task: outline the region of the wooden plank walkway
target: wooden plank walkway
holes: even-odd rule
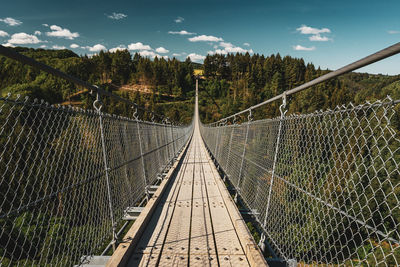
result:
[[[195,123],[193,135],[186,152],[176,170],[175,174],[171,176],[162,193],[158,198],[158,203],[153,203],[152,214],[148,215],[149,219],[138,220],[147,225],[141,225],[143,229],[139,231],[140,226],[135,227],[136,221],[126,238],[129,242],[121,248],[119,247],[109,262],[108,266],[263,266],[267,265],[261,253],[257,247],[216,169],[207,151],[200,134],[196,101]]]

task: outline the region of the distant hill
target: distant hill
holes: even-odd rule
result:
[[[195,78],[194,70],[202,71],[205,79],[200,82],[201,119],[206,122],[213,121],[265,100],[320,76],[331,71],[318,69],[311,63],[305,63],[302,58],[282,57],[278,54],[269,56],[244,54],[212,55],[207,56],[203,64],[195,63],[187,59],[183,62],[173,59],[156,58],[151,60],[138,54],[131,55],[128,51],[102,52],[91,57],[78,55],[69,50],[50,50],[18,47],[14,50],[93,84],[101,85],[105,89],[121,95],[182,122],[190,122],[192,116]],[[392,76],[353,72],[316,86],[289,98],[289,112],[301,113],[330,108],[351,102],[358,104],[383,98],[389,95],[395,98],[400,98],[399,75]],[[24,95],[45,100],[51,103],[60,103],[76,105],[90,109],[93,98],[83,90],[70,83],[4,57],[0,57],[0,96],[8,93]],[[256,118],[273,117],[278,115],[278,102],[266,106],[256,114]],[[119,104],[110,102],[107,106],[109,112],[127,112],[118,110]]]
[[[208,108],[203,108],[201,113],[203,121],[214,121],[266,100],[285,91],[305,83],[323,75],[331,71],[317,68],[311,63],[305,63],[302,58],[295,58],[288,56],[282,57],[278,54],[267,56],[256,54],[252,55],[247,54],[208,55],[204,61],[204,74],[206,78],[202,85],[207,92],[202,95],[202,106]],[[332,109],[336,106],[346,104],[350,102],[357,104],[384,98],[388,95],[397,96],[400,89],[395,82],[400,80],[400,75],[379,75],[353,72],[315,86],[295,95],[289,97],[288,109],[290,113],[306,113],[322,109]],[[275,102],[265,106],[257,112],[256,118],[265,118],[277,116],[279,112],[278,108],[280,104]]]

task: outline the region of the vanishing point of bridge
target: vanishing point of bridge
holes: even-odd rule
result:
[[[400,131],[399,120],[400,100],[391,97],[357,106],[350,104],[329,110],[300,115],[287,113],[289,96],[330,79],[399,53],[400,42],[376,53],[216,122],[206,125],[201,123],[198,111],[198,80],[196,86],[194,115],[191,125],[180,125],[129,100],[52,68],[0,45],[0,54],[72,82],[91,91],[92,110],[61,106],[12,95],[0,96],[0,266],[7,266],[294,266],[299,265],[400,266]],[[254,115],[261,107],[280,100],[280,117],[254,120]],[[122,117],[107,113],[106,104],[116,100],[124,113]]]
[[[266,263],[263,256],[254,241],[221,178],[214,164],[207,151],[201,136],[198,115],[198,91],[196,86],[196,104],[193,120],[194,127],[192,136],[180,157],[180,163],[176,167],[176,172],[172,172],[154,194],[158,199],[153,204],[157,207],[146,206],[146,210],[139,216],[138,220],[145,224],[142,231],[135,227],[127,235],[107,264],[107,266],[118,266],[122,260],[129,266],[256,266],[265,266]],[[149,214],[150,210],[154,213]]]

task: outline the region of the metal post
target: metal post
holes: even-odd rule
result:
[[[158,160],[159,166],[160,167],[162,163],[161,160],[160,151],[159,136],[159,132],[157,128],[156,136],[155,134],[156,140],[156,147],[157,151],[156,152]],[[154,114],[151,119],[152,123],[155,123],[154,118]],[[158,176],[160,173],[161,169],[158,169]],[[158,177],[160,178],[159,175]],[[158,128],[158,126],[156,127]]]
[[[231,151],[231,148],[233,136],[234,131],[236,127],[235,128],[236,124],[236,117],[235,115],[232,125],[232,132],[231,130],[229,145],[227,159],[226,170],[229,170],[229,163]]]
[[[217,159],[217,155],[219,142],[220,137],[221,125],[219,122],[216,127],[218,127],[218,131],[215,145],[214,154],[214,158]]]
[[[169,126],[171,130],[171,139],[173,140],[171,140],[173,144],[173,155],[171,156],[175,157],[176,151],[175,139],[173,133],[173,125],[172,123],[168,121],[168,124],[171,126]]]
[[[145,186],[145,193],[147,201],[149,200],[149,194],[147,177],[145,169],[144,159],[143,155],[142,144],[142,140],[140,130],[139,121],[137,113],[137,108],[135,112],[133,115],[133,116],[136,121],[137,125],[137,129],[139,141],[140,157],[141,155],[142,169]]]
[[[169,161],[170,157],[170,152],[168,136],[167,125],[166,127],[167,123],[167,120],[165,119],[164,118],[162,122],[164,129],[164,145],[166,145],[166,150],[167,148],[166,154],[167,152],[167,158]]]
[[[217,170],[221,169],[220,168],[219,160],[218,156],[220,139],[221,133],[222,123],[219,123],[217,124],[218,130],[216,142],[214,153],[214,159],[217,164]]]
[[[117,234],[116,233],[116,227],[114,219],[112,200],[111,195],[111,191],[109,177],[109,172],[110,170],[108,166],[107,159],[106,147],[104,134],[103,121],[102,117],[103,117],[101,110],[102,106],[100,93],[98,91],[97,93],[96,99],[93,104],[93,105],[99,116],[99,120],[100,132],[101,136],[102,150],[104,165],[105,174],[107,190],[108,197],[108,201],[110,213],[110,217],[112,226],[112,242],[113,251],[115,251],[116,247]]]
[[[246,150],[247,141],[248,137],[249,126],[252,120],[252,110],[250,109],[248,117],[248,120],[246,130],[245,140],[243,149],[241,165],[239,175],[237,184],[236,189],[235,197],[234,199],[237,204],[237,197],[240,192],[240,182],[241,180],[243,167],[245,154]]]
[[[128,122],[125,122],[124,125],[124,129],[123,133],[125,149],[127,150],[129,150],[124,153],[125,156],[127,156],[129,151],[129,153],[129,154],[133,154],[134,153],[130,153],[131,151],[130,151],[131,149],[129,145],[128,147],[128,138],[127,134],[128,130]],[[130,184],[128,173],[128,166],[126,163],[124,166],[125,174],[125,178],[126,184],[129,188],[131,193],[132,191],[133,193],[131,182]],[[127,161],[127,159],[123,159],[126,161]],[[124,149],[123,147],[122,149]]]
[[[273,165],[271,177],[271,182],[268,195],[266,211],[263,223],[263,227],[267,226],[266,225],[266,222],[268,215],[270,204],[271,197],[273,185],[276,169],[278,155],[279,151],[279,147],[281,139],[281,134],[283,121],[285,117],[287,110],[284,110],[286,107],[287,98],[285,93],[282,98],[283,102],[279,109],[281,114],[279,125],[275,152]]]
[[[220,129],[218,142],[218,146],[222,145],[221,144],[221,128],[225,126],[226,126],[226,120],[222,121],[222,122],[220,126]],[[221,148],[219,148],[216,153],[216,158],[219,158],[221,152]],[[221,165],[222,161],[222,159],[218,161],[221,162],[217,165]]]

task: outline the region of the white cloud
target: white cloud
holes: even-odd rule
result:
[[[171,31],[167,32],[170,34],[174,34],[177,35],[175,34],[182,35],[193,35],[197,33],[187,32],[186,30],[182,30],[180,31]]]
[[[41,31],[35,31],[34,34],[38,36],[40,36],[42,34]]]
[[[135,43],[130,43],[132,44],[128,45],[128,49],[131,50],[152,50],[152,48],[148,45],[144,45],[143,43],[139,42]]]
[[[66,47],[64,46],[53,45],[52,48],[58,50],[66,49]]]
[[[5,47],[16,47],[14,45],[9,43],[6,43],[2,45]]]
[[[186,57],[191,59],[190,60],[194,62],[198,62],[203,60],[207,57],[194,53],[190,53],[190,54]]]
[[[82,47],[80,48],[87,49],[91,52],[98,52],[102,50],[107,50],[105,46],[101,44],[97,44],[93,46],[88,46]]]
[[[17,26],[22,24],[22,22],[18,20],[13,18],[7,17],[8,18],[0,19],[0,21],[1,21],[9,25],[10,26]]]
[[[293,49],[299,51],[312,51],[316,49],[314,46],[310,47],[306,47],[299,45],[295,45],[297,46],[293,46]]]
[[[120,46],[109,49],[109,52],[115,53],[117,51],[122,51],[127,49],[125,45],[118,45]]]
[[[400,31],[393,30],[389,30],[388,33],[391,34],[399,34],[400,32]]]
[[[47,48],[47,46],[45,45],[41,45],[40,48]]]
[[[312,41],[328,41],[331,39],[325,36],[321,36],[320,34],[315,34],[317,35],[313,35],[309,37],[309,40]]]
[[[187,39],[191,42],[207,41],[212,42],[220,42],[224,41],[223,39],[219,37],[203,35],[200,35],[195,37],[189,38]]]
[[[126,18],[127,16],[126,14],[113,12],[112,15],[109,15],[105,14],[108,18],[116,20],[118,20]]]
[[[182,23],[185,19],[182,17],[177,17],[174,21],[177,23]]]
[[[229,42],[221,42],[220,41],[219,46],[226,48],[229,47],[233,47],[233,44]]]
[[[42,24],[43,26],[48,27],[50,26],[47,24]]]
[[[245,46],[248,46],[249,48],[250,44],[246,42],[242,44]]]
[[[172,56],[176,57],[183,56],[187,54],[186,52],[182,52],[180,53],[173,53]]]
[[[153,58],[157,56],[158,57],[162,57],[158,54],[157,54],[153,51],[146,50],[143,50],[138,52],[141,56],[145,57],[149,57]]]
[[[320,29],[311,27],[304,25],[302,25],[302,26],[296,29],[296,30],[302,34],[311,35],[313,35],[309,37],[310,42],[311,41],[318,41],[322,42],[331,40],[331,39],[325,36],[321,36],[321,33],[331,33],[331,30],[327,28],[322,28]]]
[[[217,49],[214,51],[209,51],[206,53],[210,55],[219,54],[225,55],[228,53],[224,50],[226,49]]]
[[[71,44],[70,47],[71,48],[75,49],[80,47],[78,46],[80,45],[75,44]]]
[[[216,49],[219,47],[214,45],[215,51],[208,51],[208,54],[214,55],[215,54],[221,54],[225,55],[229,53],[244,53],[248,52],[250,53],[254,53],[252,49],[249,50],[241,48],[242,47],[235,46],[231,43],[227,42],[220,42],[218,46],[223,47],[223,49]]]
[[[225,50],[226,51],[229,53],[247,53],[245,52],[253,53],[253,50],[252,49],[248,50],[244,49],[240,47],[226,47]]]
[[[11,39],[8,40],[8,43],[11,44],[36,44],[41,42],[43,42],[36,37],[38,36],[28,34],[26,33],[16,33],[11,36]]]
[[[156,52],[159,53],[167,53],[170,51],[168,50],[163,47],[160,47],[156,49]]]
[[[311,34],[315,35],[323,33],[330,33],[331,31],[331,30],[327,28],[317,29],[319,28],[314,28],[304,25],[303,25],[295,30],[299,31],[302,34]]]
[[[78,32],[76,32],[72,33],[69,29],[64,28],[64,30],[62,27],[55,25],[51,25],[50,28],[53,31],[49,32],[46,32],[46,35],[49,36],[63,38],[72,40],[80,36]]]
[[[6,32],[1,30],[0,30],[0,37],[6,37],[10,35]]]

